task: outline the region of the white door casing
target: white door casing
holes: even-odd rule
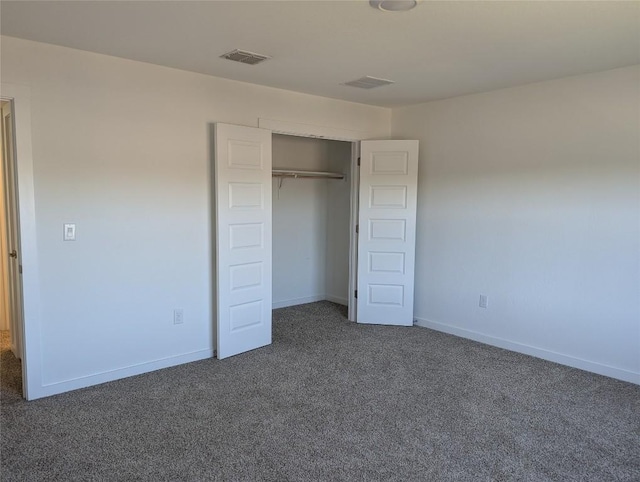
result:
[[[7,233],[7,250],[4,254],[8,257],[8,273],[9,281],[8,285],[9,299],[11,349],[17,358],[22,359],[23,355],[22,350],[23,346],[22,339],[22,283],[20,270],[21,260],[21,254],[19,232],[19,223],[16,176],[15,170],[14,133],[14,124],[11,103],[7,103],[2,109],[3,123],[3,144],[5,151],[3,155],[3,177],[5,181],[4,193],[5,197],[5,214]]]
[[[217,123],[214,128],[215,150],[216,256],[217,357],[221,359],[270,344],[272,339],[272,186],[271,130]]]
[[[0,318],[0,330],[10,330],[10,322],[11,318],[10,305],[10,295],[9,258],[7,222],[5,193],[6,195],[5,166],[4,158],[6,157],[4,135],[5,130],[4,125],[4,114],[0,118],[0,123],[2,130],[0,134],[1,145],[0,150],[0,157],[2,162],[0,170],[1,181],[0,186],[0,258]]]
[[[413,325],[415,248],[417,195],[418,140],[361,141],[359,209],[357,322],[362,323],[409,326]]]

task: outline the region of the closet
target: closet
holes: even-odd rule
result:
[[[216,123],[214,127],[214,150],[212,187],[214,210],[214,295],[217,355],[220,359],[270,344],[272,339],[272,309],[325,299],[349,305],[349,320],[361,323],[412,326],[413,320],[418,154],[418,140],[362,140],[344,141],[320,139],[304,126],[300,134],[282,129],[276,132],[263,126],[259,128]],[[348,133],[332,139],[352,139]]]
[[[272,283],[273,309],[322,300],[348,305],[351,196],[351,142],[272,134]]]

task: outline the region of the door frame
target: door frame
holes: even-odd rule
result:
[[[21,360],[23,347],[22,340],[23,331],[22,308],[22,289],[19,270],[21,265],[20,256],[21,252],[19,240],[19,222],[17,200],[17,187],[15,167],[14,131],[13,110],[11,102],[2,100],[1,118],[2,131],[0,135],[3,139],[2,172],[2,220],[0,230],[3,246],[1,251],[2,261],[3,290],[2,295],[6,304],[8,315],[7,319],[10,333],[10,347],[15,357]],[[12,260],[12,252],[17,252],[16,259]]]
[[[5,182],[4,166],[5,148],[4,131],[0,135],[2,142],[0,157],[2,163],[2,187],[0,191],[0,255],[2,258],[0,261],[0,276],[2,279],[2,288],[0,291],[0,297],[2,297],[2,304],[1,315],[4,319],[0,329],[5,330],[11,330],[10,282],[9,267],[8,230],[5,207],[6,201],[5,197],[7,188]],[[0,120],[0,124],[5,130],[4,118]],[[6,101],[0,99],[1,103]],[[15,348],[11,346],[12,351]]]
[[[14,135],[14,157],[7,162],[13,162],[17,189],[18,226],[20,254],[19,258],[22,266],[22,308],[21,338],[23,397],[28,400],[43,397],[41,351],[40,300],[36,229],[34,180],[31,125],[30,87],[2,82],[0,86],[0,98],[11,103]]]
[[[271,119],[258,118],[258,127],[270,130],[274,134],[349,142],[351,143],[351,158],[350,163],[351,175],[350,198],[350,231],[349,266],[348,320],[353,322],[357,321],[357,304],[356,300],[357,278],[358,243],[357,233],[359,192],[359,169],[360,141],[372,138],[370,133],[359,131],[291,122]]]

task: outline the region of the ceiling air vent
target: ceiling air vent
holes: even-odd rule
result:
[[[271,58],[271,57],[243,50],[236,49],[232,51],[224,54],[220,56],[222,58],[247,64],[251,65],[255,65],[263,61]]]
[[[360,78],[352,81],[346,82],[342,85],[352,86],[358,88],[369,89],[386,85],[394,84],[394,81],[383,79],[367,76]]]

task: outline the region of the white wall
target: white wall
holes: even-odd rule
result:
[[[33,398],[209,355],[213,347],[209,173],[211,123],[218,121],[254,126],[263,118],[361,131],[371,138],[389,137],[390,110],[256,86],[44,44],[2,37],[0,81],[31,87],[34,176],[41,302],[40,341],[41,388]],[[629,380],[640,381],[640,272],[639,71],[638,66],[392,110],[393,136],[421,140],[416,293],[416,314],[423,324]],[[62,223],[77,222],[78,241],[62,243]],[[172,325],[172,309],[185,309],[185,324]],[[480,292],[489,295],[489,309],[477,308]]]
[[[40,328],[41,352],[41,390],[30,395],[34,398],[210,355],[213,348],[210,191],[211,125],[216,121],[255,126],[260,117],[361,131],[370,137],[389,136],[390,110],[256,86],[147,64],[2,36],[1,81],[31,87],[33,154],[41,311]],[[62,242],[62,224],[77,223],[77,242]],[[173,325],[173,308],[184,308],[185,324]]]
[[[640,382],[640,67],[636,66],[396,109],[392,110],[392,136],[420,139],[420,161],[417,244],[416,314],[421,324],[627,380]],[[489,295],[489,308],[478,308],[479,294]]]

